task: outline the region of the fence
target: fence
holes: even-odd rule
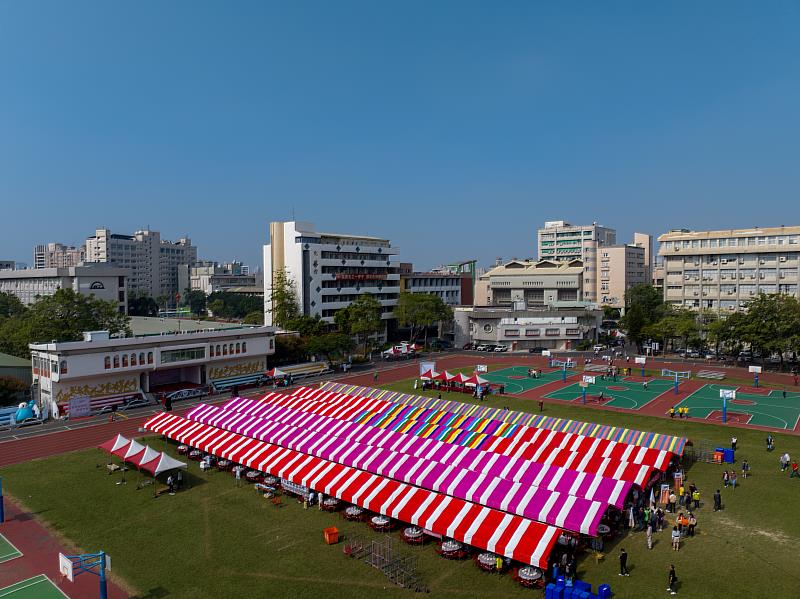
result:
[[[398,586],[418,592],[428,592],[429,590],[422,581],[418,569],[418,557],[402,554],[398,547],[398,542],[387,534],[382,540],[367,540],[362,537],[356,536],[347,539],[344,548],[345,554],[353,558],[361,559],[367,564],[381,571],[389,581]]]

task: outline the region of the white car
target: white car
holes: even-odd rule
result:
[[[488,348],[488,346],[486,345],[479,345],[474,349],[477,351],[486,351]]]
[[[499,345],[495,347],[493,351],[496,352],[505,352],[508,350],[508,346],[503,345]]]

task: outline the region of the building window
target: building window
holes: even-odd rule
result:
[[[214,357],[214,345],[210,345],[209,350],[209,357]]]
[[[235,348],[235,353],[238,354],[240,353],[241,348],[240,343],[236,343]]]
[[[224,355],[228,355],[228,348],[227,344],[223,344],[222,347],[223,351],[222,354]]]
[[[505,332],[505,336],[508,337],[518,337],[519,335],[519,330],[517,329],[507,329]]]
[[[242,353],[246,353],[247,351],[247,343],[243,341],[242,344]]]
[[[540,329],[526,329],[525,332],[525,336],[531,337],[534,336],[539,336],[540,334]]]
[[[127,354],[123,354],[122,357],[122,367],[128,367],[129,363],[128,360],[128,356]]]
[[[153,354],[153,352],[148,352],[147,357],[147,363],[149,364],[153,364],[154,359]]]
[[[546,328],[545,333],[546,336],[559,336],[560,332],[560,329],[556,328]]]
[[[63,359],[60,363],[60,370],[61,374],[67,374],[68,370],[67,365],[67,361]]]
[[[137,360],[136,355],[137,354],[133,353],[131,354],[130,355],[130,365],[132,366],[136,366],[137,364]]]
[[[145,363],[145,356],[144,352],[140,352],[142,353],[139,353],[139,360],[138,360],[140,365],[144,365]]]
[[[216,356],[220,356],[222,355],[221,348],[219,344],[217,344],[216,347]]]
[[[113,367],[115,368],[119,368],[120,366],[120,362],[119,355],[114,355],[113,358]]]
[[[111,360],[110,356],[105,356],[104,361],[104,368],[106,369],[110,369],[111,367]]]
[[[230,355],[234,355],[234,345],[235,344],[231,343],[229,345],[229,353]]]
[[[160,360],[162,364],[196,360],[205,358],[205,347],[197,347],[183,349],[162,351]]]

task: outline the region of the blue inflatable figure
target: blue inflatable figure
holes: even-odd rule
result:
[[[36,406],[35,400],[31,400],[27,403],[20,403],[18,409],[15,414],[15,423],[20,424],[28,420],[32,420],[37,418],[34,411],[35,404]]]

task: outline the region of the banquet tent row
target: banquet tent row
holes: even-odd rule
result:
[[[686,441],[685,438],[668,435],[552,417],[496,408],[492,408],[417,395],[328,381],[321,383],[321,390],[380,399],[425,408],[432,408],[480,418],[499,420],[503,422],[538,428],[546,428],[616,441],[656,449],[669,451],[677,455],[682,455]]]
[[[159,413],[144,423],[145,428],[195,448],[324,493],[374,512],[412,524],[441,535],[529,564],[546,568],[548,555],[560,535],[558,528],[403,483],[354,468],[281,447],[167,413]]]
[[[518,450],[525,441],[536,445],[547,434],[548,444],[557,443],[560,448],[567,448],[573,452],[581,453],[603,447],[603,457],[615,458],[639,464],[650,465],[659,470],[665,470],[674,454],[670,451],[653,449],[626,443],[621,443],[573,433],[566,433],[546,428],[536,428],[519,425],[504,434],[498,434],[499,430],[504,430],[510,426],[500,421],[463,416],[437,410],[427,410],[411,406],[378,400],[370,404],[368,409],[355,421],[385,428],[406,427],[408,419],[429,425],[440,425],[447,429],[454,428],[493,437],[494,448]],[[318,389],[300,388],[291,395],[295,397],[311,398],[328,403],[340,403],[347,400],[353,406],[353,396],[323,392]],[[486,436],[473,437],[470,446],[475,447],[486,440]],[[532,454],[529,450],[523,457],[529,458]],[[356,405],[364,406],[363,401]]]
[[[422,373],[419,378],[422,380],[430,380],[443,381],[447,383],[452,383],[463,384],[469,386],[488,384],[490,382],[476,374],[468,375],[461,373],[451,374],[449,371],[437,372],[433,370],[429,370]]]
[[[148,446],[144,446],[134,440],[130,440],[119,434],[117,436],[100,445],[99,448],[117,457],[121,458],[124,462],[132,464],[151,475],[156,476],[164,472],[180,468],[186,468],[187,464],[173,458],[164,452],[160,452]]]
[[[273,422],[294,424],[313,430],[324,431],[336,436],[373,446],[428,459],[482,473],[490,471],[506,480],[538,486],[551,491],[556,491],[607,503],[621,508],[632,483],[597,475],[487,452],[450,444],[435,439],[418,437],[395,432],[361,428],[355,423],[322,417],[313,421],[314,415],[293,409],[242,398],[236,398],[226,403],[223,408],[237,413],[264,418]],[[245,432],[250,435],[260,429],[252,428]]]
[[[667,464],[673,454],[640,448],[636,453],[633,447],[600,439],[594,439],[541,429],[533,429],[533,434],[542,436],[541,442],[494,443],[504,439],[480,433],[466,432],[443,426],[407,421],[404,425],[382,430],[437,440],[448,443],[550,465],[585,471],[642,485],[649,479],[653,471],[653,466],[623,460],[622,456],[627,453],[634,461],[649,457],[646,461],[656,461],[660,464]],[[341,396],[329,402],[311,402],[299,395],[285,396],[278,394],[268,394],[258,401],[270,406],[257,414],[261,417],[270,417],[270,411],[283,406],[338,418],[356,413],[362,401],[373,401],[347,396]],[[574,443],[577,439],[585,446],[578,448],[563,447],[569,442]],[[354,405],[357,409],[347,410],[347,405]],[[364,418],[354,418],[358,424]]]
[[[558,492],[549,491],[530,484],[510,481],[499,477],[500,467],[495,467],[484,473],[354,441],[347,437],[338,437],[322,430],[315,430],[309,422],[309,428],[300,428],[201,404],[187,415],[188,419],[210,425],[352,467],[462,499],[585,534],[596,535],[600,520],[608,508],[608,504]],[[321,428],[330,428],[330,424],[321,423]]]

